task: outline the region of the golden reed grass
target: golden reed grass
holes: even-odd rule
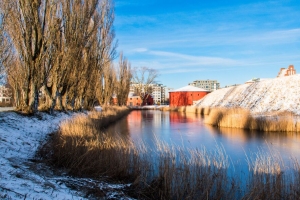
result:
[[[205,123],[214,126],[219,127],[238,128],[250,130],[257,130],[265,132],[300,132],[300,122],[299,117],[290,112],[279,112],[267,113],[264,115],[251,114],[249,110],[241,108],[223,108],[217,107],[213,108],[205,107],[187,106],[185,107],[170,107],[163,110],[193,113],[200,114],[205,117]]]
[[[204,115],[209,115],[210,111],[210,108],[208,107],[204,107],[188,106],[181,106],[177,107],[161,107],[160,110],[163,111],[172,111],[183,112],[199,114]]]
[[[295,172],[292,181],[286,181],[287,177],[282,175],[282,169],[273,154],[271,156],[271,162],[269,156],[261,153],[250,159],[249,166],[249,171],[254,173],[250,175],[246,185],[242,190],[240,186],[242,184],[238,178],[228,176],[229,159],[223,147],[216,145],[214,152],[208,152],[205,148],[195,149],[191,149],[169,145],[160,141],[156,137],[155,144],[155,148],[149,148],[144,143],[135,144],[127,137],[120,134],[109,135],[101,131],[103,127],[107,126],[112,122],[129,112],[128,108],[119,108],[109,107],[100,112],[92,112],[87,115],[81,115],[66,121],[61,124],[60,129],[54,136],[51,144],[51,148],[47,152],[53,152],[52,158],[55,165],[67,169],[72,175],[90,177],[95,178],[106,177],[121,181],[131,182],[130,191],[130,195],[137,199],[263,199],[271,197],[270,199],[277,199],[277,195],[282,194],[281,199],[296,199],[300,197],[299,189],[300,177],[300,168],[298,162],[295,160]]]
[[[127,178],[127,176],[134,176],[127,169],[138,173],[139,169],[132,170],[131,166],[134,161],[131,155],[135,154],[136,149],[128,138],[115,135],[113,138],[105,133],[101,132],[101,129],[107,126],[128,113],[129,113],[129,109],[125,107],[107,107],[100,112],[94,111],[87,114],[89,115],[82,114],[77,116],[62,123],[59,130],[55,135],[53,141],[54,152],[53,155],[53,159],[56,165],[68,168],[70,174],[96,176],[103,175],[113,177],[117,176],[120,177],[121,175]]]

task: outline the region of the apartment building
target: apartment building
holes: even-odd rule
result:
[[[12,91],[11,87],[10,87],[7,85],[0,85],[0,104],[11,104],[13,100],[12,97]]]
[[[165,87],[161,84],[153,84],[151,85],[152,89],[152,93],[151,94],[153,98],[155,104],[162,104],[163,101],[164,103],[165,97],[165,89],[164,89]]]
[[[210,91],[214,91],[220,88],[220,83],[216,80],[212,80],[206,79],[208,80],[200,80],[192,81],[194,82],[187,84],[189,85],[200,88]]]
[[[167,101],[166,97],[169,96],[166,93],[167,90],[166,89],[167,87],[162,84],[150,84],[150,92],[154,102],[154,104],[160,105],[161,104],[165,104]],[[138,85],[133,83],[130,86],[130,92],[134,93],[135,91],[135,87],[139,86]]]

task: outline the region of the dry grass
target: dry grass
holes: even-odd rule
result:
[[[220,127],[240,128],[244,129],[253,130],[257,130],[265,132],[296,132],[300,131],[300,124],[298,121],[296,116],[291,113],[286,112],[284,113],[269,114],[268,116],[256,116],[251,114],[249,110],[238,108],[211,108],[209,115],[205,119],[205,123],[215,126]]]
[[[104,125],[107,126],[108,121],[112,121],[114,114],[119,115],[120,111],[112,110],[109,108],[101,113],[93,112],[88,115],[80,115],[62,123],[59,131],[54,136],[51,145],[53,152],[52,158],[55,165],[67,169],[70,174],[78,176],[99,177],[108,177],[116,180],[131,181],[134,192],[133,196],[139,199],[197,199],[210,197],[214,199],[229,195],[227,191],[227,180],[226,170],[228,167],[228,159],[222,147],[216,147],[215,152],[207,152],[204,148],[200,150],[190,150],[172,146],[156,141],[156,148],[150,149],[142,143],[136,144],[132,143],[129,138],[120,134],[116,134],[112,136],[106,134],[99,129]]]
[[[202,116],[209,115],[210,113],[211,108],[209,107],[204,107],[188,106],[181,106],[179,107],[163,107],[159,109],[162,111],[172,111],[183,112],[192,113],[201,114]]]
[[[290,112],[277,112],[267,113],[264,115],[255,115],[251,114],[249,110],[241,108],[218,108],[220,107],[213,108],[205,107],[185,106],[180,107],[169,107],[161,108],[162,111],[173,111],[199,114],[205,117],[205,123],[215,126],[220,127],[239,128],[251,130],[257,130],[267,132],[300,132],[300,122],[299,118]]]
[[[107,107],[101,112],[92,111],[87,115],[82,114],[75,117],[62,123],[59,130],[55,135],[53,141],[54,152],[53,155],[53,159],[56,165],[61,166],[68,169],[71,174],[80,175],[97,176],[124,177],[135,177],[134,173],[138,173],[139,169],[132,168],[132,164],[136,161],[132,155],[136,154],[137,149],[131,142],[129,139],[120,135],[112,137],[101,132],[102,128],[107,126],[121,117],[128,113],[129,109],[125,107]]]
[[[202,116],[207,115],[209,115],[210,111],[210,108],[208,107],[204,107],[188,106],[182,106],[178,107],[163,107],[159,109],[162,111],[174,111],[181,112],[192,113],[201,114]]]
[[[163,111],[178,111],[179,109],[179,107],[161,107],[160,110]]]
[[[160,141],[156,140],[156,147],[152,149],[142,143],[134,144],[128,137],[121,134],[108,135],[100,130],[129,111],[127,109],[111,108],[105,108],[103,112],[92,112],[87,115],[80,115],[70,120],[64,122],[61,126],[59,131],[54,136],[51,146],[53,153],[52,158],[55,165],[66,169],[73,175],[91,177],[95,178],[106,177],[121,181],[132,182],[131,190],[127,192],[133,197],[139,199],[256,199],[264,199],[268,198],[273,199],[296,199],[300,197],[299,189],[300,179],[300,165],[295,160],[294,175],[292,179],[288,179],[282,172],[284,169],[279,156],[278,158],[276,152],[266,153],[262,151],[248,158],[249,170],[249,177],[244,188],[241,188],[241,182],[237,177],[228,177],[229,160],[223,147],[216,145],[214,152],[208,152],[205,148],[197,149],[190,149],[166,144]],[[218,115],[218,112],[212,110],[209,115]],[[227,118],[228,123],[234,123]],[[233,114],[239,113],[234,110]],[[235,176],[240,177],[239,173]]]

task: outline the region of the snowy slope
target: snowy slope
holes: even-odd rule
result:
[[[249,109],[254,113],[263,113],[273,111],[291,111],[297,114],[300,114],[300,75],[289,76],[265,80],[250,84],[245,84],[233,87],[225,88],[217,90],[209,94],[199,101],[195,106],[202,107],[240,107],[244,108]]]
[[[62,199],[90,199],[84,190],[88,187],[92,188],[96,187],[105,192],[106,197],[112,199],[128,199],[122,193],[122,187],[126,187],[126,185],[115,185],[89,179],[70,177],[62,172],[57,172],[43,163],[36,162],[35,158],[35,154],[40,145],[46,141],[47,136],[58,128],[60,122],[77,114],[75,113],[55,113],[55,115],[50,115],[43,113],[33,117],[23,116],[14,112],[11,111],[7,112],[0,112],[0,199]]]
[[[33,163],[30,163],[30,159],[34,157],[36,151],[41,143],[44,141],[47,134],[58,128],[58,124],[64,119],[70,117],[71,115],[59,113],[54,116],[44,114],[37,117],[26,117],[13,112],[0,112],[0,191],[0,198],[7,199],[64,199],[83,199],[77,195],[75,191],[70,191],[65,185],[54,179],[49,179],[41,175],[35,173],[32,169]]]

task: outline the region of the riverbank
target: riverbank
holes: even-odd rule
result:
[[[43,199],[47,200],[58,199],[91,199],[88,192],[97,188],[98,192],[101,193],[103,198],[120,199],[131,199],[125,197],[122,191],[126,185],[114,184],[88,178],[78,177],[71,177],[63,170],[55,169],[44,162],[36,153],[48,140],[52,133],[58,131],[61,123],[75,117],[89,114],[86,112],[56,112],[52,115],[41,112],[34,116],[23,115],[13,111],[0,112],[0,199]]]
[[[253,157],[247,158],[249,172],[232,172],[229,166],[231,161],[222,146],[217,145],[212,152],[205,149],[191,149],[187,147],[173,146],[157,140],[154,147],[148,146],[141,141],[135,144],[126,134],[118,133],[109,134],[97,128],[97,117],[80,116],[72,119],[63,124],[52,142],[49,148],[54,149],[52,157],[54,166],[67,169],[72,176],[79,177],[87,177],[96,180],[104,179],[121,183],[126,186],[122,189],[126,195],[139,199],[201,199],[205,198],[214,199],[261,199],[266,198],[275,199],[279,196],[285,199],[297,199],[299,191],[298,185],[300,181],[299,177],[300,170],[299,163],[295,160],[289,168],[290,172],[285,174],[286,166],[282,166],[280,158],[276,153],[261,152]],[[91,197],[99,198],[99,190],[90,190]]]
[[[189,106],[185,107],[172,107],[160,109],[163,111],[174,111],[179,112],[194,113],[203,116],[205,123],[216,127],[231,128],[238,128],[248,130],[255,130],[263,132],[300,132],[300,116],[288,111],[283,112],[279,111],[275,111],[266,113],[251,113],[250,110],[245,109],[241,108],[234,108],[212,107],[214,108],[206,107]]]
[[[76,115],[76,113],[56,113],[53,115],[49,115],[45,113],[39,113],[38,115],[29,117],[12,111],[7,111],[3,112],[0,112],[0,199],[73,199],[82,199],[82,196],[75,191],[67,187],[65,183],[66,176],[57,176],[53,174],[49,168],[36,162],[35,154],[41,144],[44,143],[48,135],[52,132],[58,129],[59,123],[64,120],[72,117]],[[42,169],[45,173],[41,173]]]
[[[4,199],[25,199],[29,198],[50,199],[88,199],[99,198],[122,199],[140,198],[157,199],[184,199],[188,196],[192,199],[206,198],[217,199],[264,198],[280,196],[284,198],[293,199],[299,198],[300,168],[297,160],[291,168],[294,178],[284,173],[283,169],[277,164],[281,162],[275,156],[262,153],[255,158],[249,160],[249,179],[243,180],[250,184],[245,188],[241,189],[240,175],[228,176],[227,171],[230,161],[221,146],[217,146],[215,152],[208,152],[204,149],[181,149],[157,141],[154,150],[142,143],[136,144],[120,133],[109,135],[102,131],[98,120],[106,116],[111,119],[105,121],[104,125],[116,119],[112,111],[105,115],[98,112],[86,113],[57,113],[50,115],[43,113],[31,117],[12,112],[0,113],[0,145],[1,149],[0,168],[0,197]],[[56,166],[45,164],[41,157],[49,159],[53,150],[55,159],[50,162]],[[47,141],[53,141],[40,150],[38,156],[34,153]],[[46,140],[50,132],[57,132],[58,135],[52,134],[52,140]],[[108,183],[107,179],[116,183]]]
[[[256,130],[266,132],[276,131],[279,132],[300,132],[300,124],[299,120],[300,112],[300,75],[296,75],[259,81],[250,84],[246,84],[225,88],[219,89],[210,93],[200,100],[193,106],[173,108],[162,108],[165,110],[196,113],[205,116],[206,123],[214,126],[221,127],[240,128],[250,130]]]

